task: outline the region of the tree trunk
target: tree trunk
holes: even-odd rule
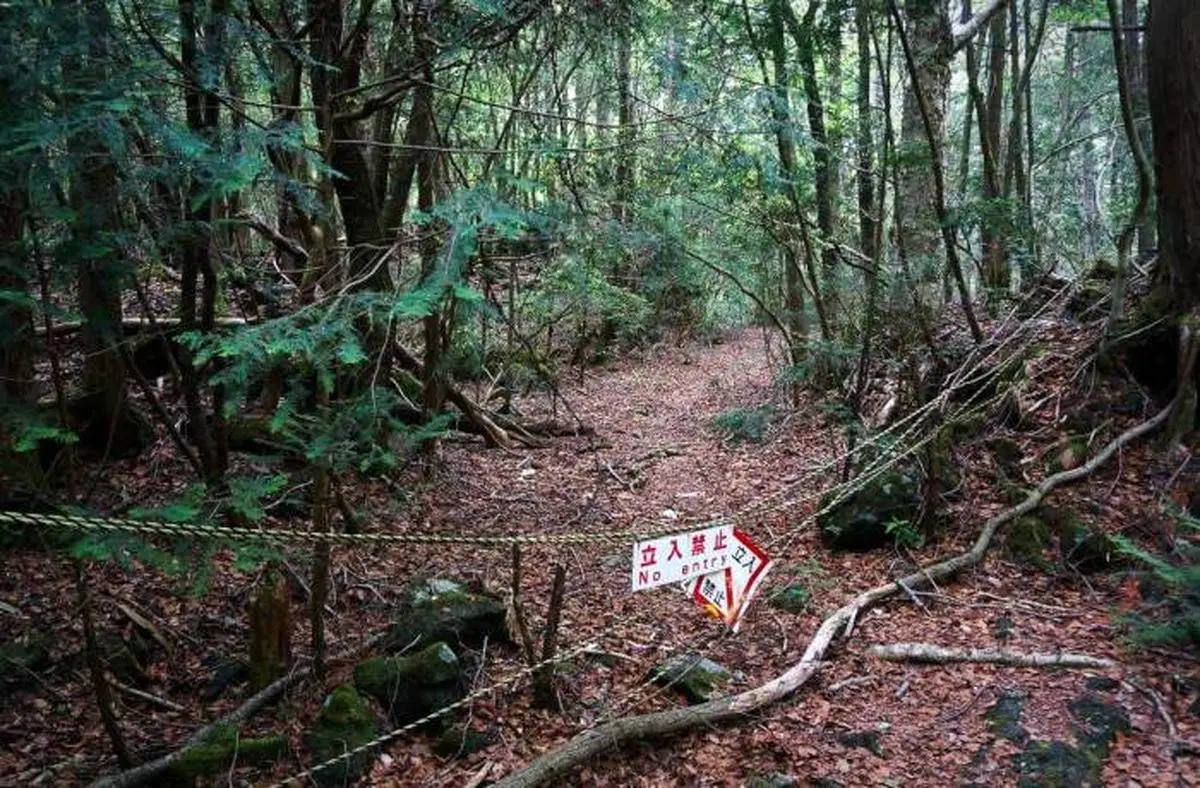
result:
[[[1142,33],[1138,28],[1141,22],[1138,11],[1138,0],[1122,0],[1122,22],[1131,105],[1139,127],[1139,135],[1145,145],[1151,136],[1147,118],[1149,113],[1147,85],[1146,57],[1142,44]],[[1158,246],[1154,212],[1149,209],[1138,224],[1136,247],[1138,260],[1146,260]]]
[[[936,189],[930,157],[942,155],[941,141],[945,138],[946,107],[950,81],[951,33],[944,0],[906,0],[904,7],[907,32],[914,55],[915,71],[905,91],[902,111],[899,179],[898,220],[905,233],[906,252],[918,282],[922,284],[937,283],[941,274],[940,231],[936,205]],[[930,135],[938,146],[932,152],[929,148],[917,90],[924,94],[929,116]]]
[[[78,415],[83,417],[76,426],[82,441],[107,453],[138,449],[142,442],[128,402],[124,364],[117,343],[121,340],[122,290],[127,272],[115,239],[120,226],[117,166],[104,142],[91,134],[78,134],[69,144],[72,161],[82,164],[72,178],[69,197],[75,216],[72,230],[78,250],[76,278],[78,303],[85,322],[80,332],[84,361]],[[86,56],[68,58],[64,66],[66,81],[78,95],[93,97],[102,92],[108,78],[112,25],[106,6],[99,0],[86,0],[79,8],[88,37]]]
[[[1001,183],[1000,164],[1002,153],[1003,102],[1006,67],[1007,21],[1005,15],[997,14],[990,23],[989,30],[988,90],[983,102],[978,108],[984,174],[983,185],[984,210],[981,235],[983,248],[983,275],[985,287],[994,295],[1004,293],[1008,286],[1008,271],[1004,212],[1001,204],[1005,196]]]
[[[877,222],[874,187],[874,159],[873,120],[871,104],[871,18],[868,4],[859,2],[855,8],[855,21],[857,52],[857,130],[856,149],[858,200],[859,246],[864,256],[873,262],[878,254],[875,242]]]
[[[837,304],[835,269],[837,258],[836,248],[838,165],[831,136],[827,128],[826,115],[816,64],[818,2],[811,2],[802,21],[798,22],[789,3],[778,4],[792,31],[802,75],[814,164],[814,183],[816,194],[817,224],[822,246],[821,253],[822,296],[826,306]],[[832,23],[834,32],[828,35],[840,35],[840,20]],[[826,17],[836,16],[838,9],[836,5],[826,10]],[[834,52],[840,52],[840,47],[836,47]],[[837,330],[831,324],[830,331]]]
[[[1200,304],[1200,203],[1200,4],[1190,0],[1155,0],[1151,3],[1146,45],[1148,60],[1148,94],[1153,131],[1157,187],[1160,248],[1158,286],[1177,314],[1183,314]]]
[[[617,42],[617,60],[616,75],[618,98],[618,135],[617,160],[615,172],[615,195],[614,216],[622,223],[628,222],[631,216],[631,206],[633,195],[634,134],[631,61],[632,57],[632,8],[630,0],[620,0],[617,6],[616,30]],[[618,282],[626,287],[633,283]]]
[[[1081,223],[1081,256],[1086,266],[1093,264],[1099,255],[1103,244],[1104,226],[1099,199],[1098,178],[1098,162],[1093,138],[1094,125],[1091,101],[1085,101],[1078,111],[1077,129],[1079,135],[1083,140],[1078,153],[1078,170],[1075,179],[1078,191]],[[1080,39],[1078,33],[1068,32],[1064,52],[1065,68],[1071,85],[1068,89],[1068,96],[1064,102],[1064,120],[1068,120],[1072,114],[1074,102],[1070,98],[1075,94],[1075,85],[1082,77],[1081,57],[1079,53]]]

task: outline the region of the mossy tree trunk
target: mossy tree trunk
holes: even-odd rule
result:
[[[1150,7],[1146,39],[1148,94],[1152,126],[1157,190],[1160,255],[1156,276],[1156,300],[1180,320],[1179,396],[1172,418],[1172,440],[1177,440],[1194,426],[1196,406],[1195,360],[1200,336],[1197,313],[1200,304],[1200,195],[1200,5],[1192,0],[1154,0]]]
[[[291,662],[291,618],[288,582],[279,572],[269,569],[263,580],[254,590],[249,605],[250,644],[249,648],[251,684],[256,691],[263,689],[285,673]]]

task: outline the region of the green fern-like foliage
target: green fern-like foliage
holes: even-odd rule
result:
[[[1152,553],[1123,536],[1115,536],[1114,540],[1120,552],[1145,566],[1142,576],[1143,597],[1148,599],[1141,610],[1125,618],[1133,643],[1150,646],[1159,645],[1190,647],[1200,644],[1200,520],[1184,512],[1176,512],[1174,516],[1178,524],[1178,531],[1172,548],[1165,556]]]

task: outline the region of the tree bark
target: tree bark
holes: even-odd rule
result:
[[[941,157],[945,130],[946,108],[951,72],[952,41],[945,0],[905,0],[904,16],[913,54],[914,68],[904,95],[901,125],[898,209],[900,213],[896,220],[904,227],[906,252],[918,283],[924,285],[938,281],[941,272],[940,237],[931,157]],[[922,94],[928,114],[929,136],[936,143],[932,151],[928,144],[918,91]]]
[[[1190,0],[1153,0],[1150,7],[1146,45],[1148,60],[1148,95],[1153,132],[1157,189],[1160,254],[1156,278],[1157,289],[1163,301],[1177,315],[1184,315],[1200,303],[1200,197],[1200,4]]]
[[[989,663],[1021,667],[1059,667],[1105,669],[1113,667],[1116,663],[1111,660],[1083,655],[1059,652],[1051,653],[1036,653],[1018,652],[1006,649],[968,649],[948,648],[926,643],[896,643],[869,647],[866,652],[885,661],[936,664],[948,664],[962,662]]]

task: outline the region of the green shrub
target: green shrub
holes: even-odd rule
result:
[[[712,428],[724,434],[725,439],[734,442],[750,441],[760,443],[765,440],[767,432],[777,415],[775,406],[769,404],[753,408],[734,408],[713,418],[711,422]]]

